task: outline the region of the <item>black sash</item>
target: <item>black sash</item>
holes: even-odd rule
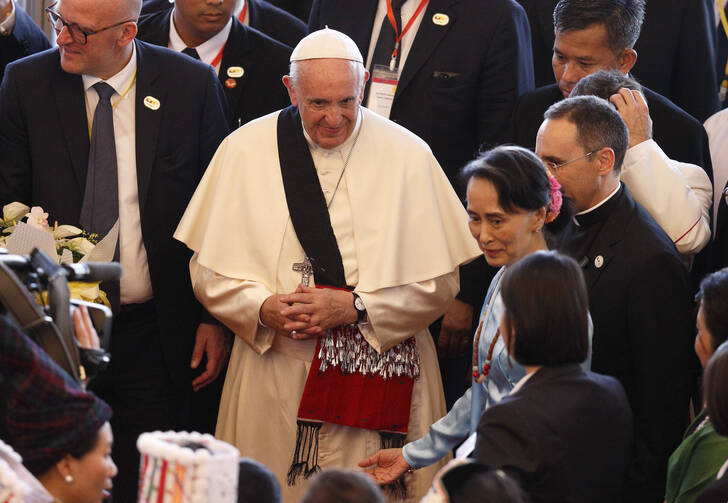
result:
[[[304,135],[298,108],[290,106],[280,112],[277,123],[277,137],[279,158],[283,183],[289,211],[295,232],[314,270],[314,279],[317,284],[338,287],[345,287],[346,283],[342,259],[331,223],[327,205],[310,151]]]

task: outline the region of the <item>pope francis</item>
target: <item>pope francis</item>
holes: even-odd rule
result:
[[[237,446],[243,455],[262,461],[277,475],[286,502],[300,501],[309,476],[326,467],[357,467],[357,462],[384,447],[402,445],[406,439],[420,438],[445,409],[435,349],[426,327],[448,308],[459,288],[458,267],[480,253],[469,233],[465,211],[427,145],[412,133],[360,106],[367,74],[355,42],[340,32],[324,28],[305,37],[292,52],[290,75],[283,77],[293,106],[254,121],[237,130],[221,144],[174,235],[195,252],[189,267],[196,296],[211,313],[236,333],[215,435]],[[420,501],[439,466],[435,465],[410,474],[384,490],[391,501]]]

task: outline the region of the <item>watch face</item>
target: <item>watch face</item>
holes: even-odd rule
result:
[[[357,310],[360,311],[365,311],[365,307],[363,302],[361,298],[357,296],[354,301],[354,305]]]

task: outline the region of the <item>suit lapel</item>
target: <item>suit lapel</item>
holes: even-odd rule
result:
[[[460,0],[430,0],[426,8],[418,30],[408,55],[396,90],[395,99],[403,92],[423,65],[431,56],[447,33],[457,21],[455,11],[451,7]],[[433,15],[438,13],[448,15],[449,21],[446,25],[439,25],[432,22]]]
[[[59,122],[67,145],[76,179],[82,194],[85,188],[86,174],[88,166],[89,142],[89,126],[86,114],[85,96],[81,76],[67,73],[60,68],[60,55],[59,58],[58,77],[54,80],[52,87],[59,116]]]
[[[230,112],[238,110],[238,105],[248,80],[248,64],[251,60],[247,57],[250,50],[250,39],[245,28],[238,20],[233,18],[232,27],[223,52],[219,75],[219,79],[225,90]],[[228,68],[237,66],[243,68],[243,74],[239,77],[232,77],[227,74]],[[232,88],[226,85],[227,79],[231,79],[236,85]]]
[[[166,89],[156,82],[161,68],[153,59],[153,55],[145,51],[144,43],[136,41],[137,57],[137,63],[135,117],[136,157],[138,192],[140,213],[143,219],[151,175],[156,155],[157,141],[162,117],[165,112],[166,94]],[[157,100],[161,106],[156,111],[144,104],[145,97],[151,97]]]

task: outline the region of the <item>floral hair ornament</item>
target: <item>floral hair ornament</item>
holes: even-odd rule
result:
[[[547,214],[545,220],[545,224],[548,224],[554,221],[559,215],[563,200],[561,189],[561,185],[548,168],[545,168],[549,181],[550,186],[549,193],[549,204]]]

